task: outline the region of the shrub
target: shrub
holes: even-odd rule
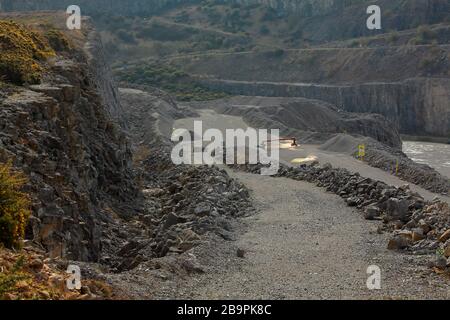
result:
[[[263,54],[268,58],[277,58],[282,57],[285,53],[285,51],[283,49],[279,48],[271,50],[263,52]]]
[[[10,163],[5,164],[0,164],[0,243],[9,248],[20,246],[20,240],[23,239],[27,222],[30,215],[30,201],[27,195],[20,191],[26,180],[22,174],[13,171]]]
[[[0,21],[0,78],[15,84],[21,85],[25,83],[39,83],[43,69],[39,62],[44,60],[49,57],[55,55],[54,51],[49,46],[47,41],[37,33],[32,31],[27,30],[22,26],[14,22],[4,21]]]
[[[411,39],[408,44],[415,45],[423,45],[430,44],[434,41],[435,41],[437,36],[435,31],[434,31],[427,26],[423,25],[418,28],[416,33],[416,37]]]
[[[426,40],[430,40],[435,39],[436,35],[436,33],[427,26],[423,25],[424,26],[420,26],[417,30],[417,36],[421,39]]]
[[[436,63],[435,59],[431,58],[423,58],[420,63],[419,68],[422,70],[426,70],[432,68],[435,64]]]
[[[262,25],[259,32],[260,32],[261,35],[267,35],[271,32],[270,31],[266,25]]]
[[[124,30],[118,30],[116,36],[125,43],[130,44],[136,44],[137,42],[133,34]]]
[[[398,41],[399,37],[398,33],[395,31],[394,31],[390,33],[388,37],[388,42],[392,44],[396,43]]]
[[[24,258],[22,255],[15,263],[10,272],[4,272],[0,273],[0,300],[4,300],[4,295],[14,290],[14,288],[19,281],[27,280],[29,277],[22,272],[21,270],[24,264]]]
[[[55,51],[59,52],[63,51],[67,51],[70,49],[70,45],[68,40],[63,33],[57,30],[53,29],[51,29],[45,33],[46,38],[47,38],[50,45]]]

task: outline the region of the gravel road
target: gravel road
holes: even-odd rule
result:
[[[239,172],[230,172],[251,190],[257,213],[253,216],[246,218],[237,230],[238,237],[236,242],[224,242],[210,243],[197,251],[200,261],[205,262],[207,273],[192,278],[181,286],[180,298],[216,299],[386,299],[394,298],[411,299],[436,298],[449,298],[450,286],[436,275],[431,275],[423,260],[422,267],[417,267],[417,263],[421,264],[420,258],[386,250],[387,237],[376,232],[378,222],[364,220],[358,211],[346,206],[340,198],[308,183],[300,182],[284,178],[273,178]],[[368,276],[367,269],[369,265],[378,265],[381,270],[381,290],[368,290],[366,284]],[[238,258],[236,252],[237,248],[245,250],[244,258]]]

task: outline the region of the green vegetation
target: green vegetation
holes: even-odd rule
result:
[[[23,239],[27,222],[30,215],[30,201],[28,196],[24,193],[20,191],[26,180],[22,174],[13,171],[12,166],[9,162],[5,164],[0,164],[0,244],[1,244],[8,248],[20,247],[20,241]]]
[[[0,300],[5,299],[5,294],[12,292],[15,288],[18,282],[27,280],[31,278],[22,271],[21,271],[24,265],[24,257],[22,256],[17,259],[10,271],[8,272],[0,272]]]
[[[262,35],[266,35],[270,34],[270,31],[266,25],[262,25],[260,29],[260,34]]]
[[[435,32],[427,26],[424,25],[417,28],[416,37],[411,39],[409,43],[412,45],[419,45],[434,44],[437,40],[436,41],[437,36]]]
[[[42,62],[48,58],[55,55],[54,51],[50,46],[47,39],[36,32],[28,30],[22,26],[14,22],[0,20],[0,50],[2,54],[0,56],[0,78],[18,85],[26,83],[39,83],[43,71]]]
[[[71,49],[71,46],[69,41],[65,35],[60,31],[55,29],[50,29],[44,34],[47,39],[51,48],[57,52],[67,51]]]
[[[133,33],[128,32],[125,30],[121,29],[116,32],[116,36],[122,41],[127,44],[137,44],[137,42]]]
[[[120,80],[132,83],[144,85],[148,85],[160,88],[174,94],[177,100],[182,101],[193,101],[212,100],[222,98],[227,96],[225,93],[221,92],[212,91],[199,84],[186,73],[171,66],[155,64],[149,64],[142,66],[133,66],[125,71],[123,70],[116,72]]]
[[[398,32],[394,31],[390,32],[392,33],[389,33],[388,37],[388,41],[390,44],[394,44],[398,41],[399,37],[399,36]]]

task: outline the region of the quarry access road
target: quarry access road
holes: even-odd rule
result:
[[[348,207],[341,198],[311,184],[286,178],[276,178],[228,170],[231,176],[237,179],[251,190],[251,196],[256,209],[255,214],[242,220],[241,226],[236,229],[237,238],[235,242],[222,241],[200,250],[199,258],[205,265],[206,273],[194,276],[178,287],[183,288],[181,298],[210,299],[379,299],[392,298],[415,299],[448,299],[450,287],[436,275],[430,275],[426,267],[417,267],[419,258],[387,250],[386,246],[388,234],[381,235],[376,232],[378,222],[365,220],[356,209]],[[381,273],[381,290],[369,290],[366,285],[368,277],[367,268],[372,265],[380,266]],[[245,251],[244,258],[239,258],[236,254],[238,248]]]

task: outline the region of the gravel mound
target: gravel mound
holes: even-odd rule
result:
[[[358,145],[362,144],[366,144],[373,141],[373,139],[366,138],[362,137],[356,137],[345,134],[338,134],[332,138],[327,141],[318,148],[321,150],[327,151],[338,152],[348,154],[352,154],[358,151]]]

